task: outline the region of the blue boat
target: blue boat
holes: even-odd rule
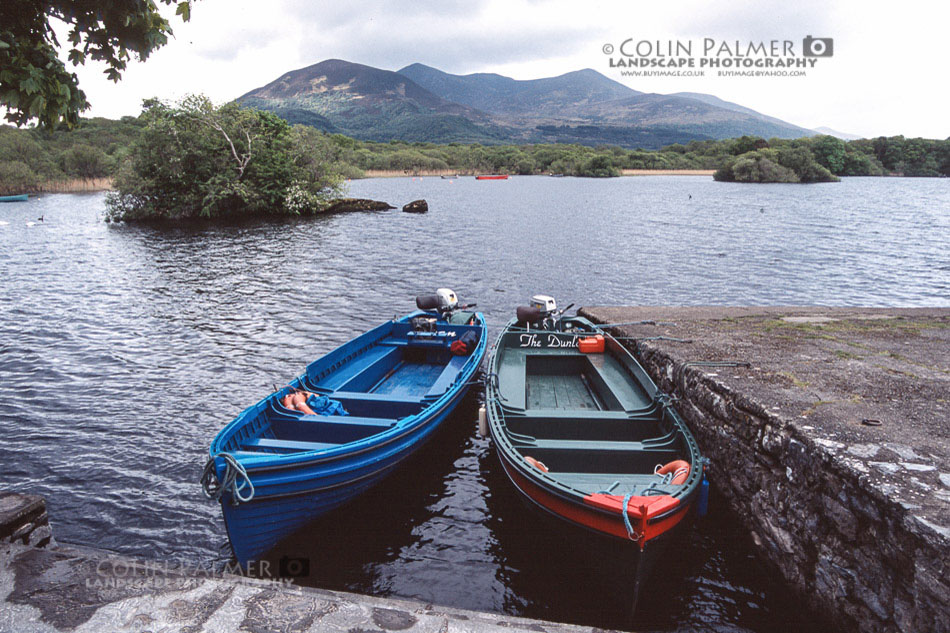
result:
[[[6,195],[0,196],[0,202],[17,202],[28,201],[28,194],[18,194],[16,195]]]
[[[242,566],[259,559],[282,540],[312,520],[357,497],[387,476],[430,437],[464,397],[485,354],[488,330],[483,315],[458,304],[454,291],[440,289],[437,294],[417,298],[417,311],[369,330],[310,364],[303,374],[237,416],[212,441],[202,481],[206,495],[220,500],[232,550]]]

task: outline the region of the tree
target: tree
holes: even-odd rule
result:
[[[340,157],[342,152],[350,156],[355,156],[350,144],[359,142],[340,135],[331,136],[312,127],[304,125],[294,125],[290,131],[294,165],[305,173],[308,180],[334,186],[344,177],[362,177],[361,170]]]
[[[29,131],[3,126],[0,130],[0,160],[21,161],[33,168],[42,161],[44,152],[40,144],[36,142]]]
[[[98,148],[83,144],[75,144],[61,154],[62,170],[66,175],[84,179],[104,178],[112,172],[112,162],[110,158],[105,152]]]
[[[885,169],[892,172],[899,170],[900,164],[904,161],[903,152],[905,140],[904,136],[895,136],[893,137],[879,137],[873,140],[872,144],[876,157]]]
[[[39,184],[39,178],[26,164],[21,161],[0,161],[0,195],[11,194],[19,194],[25,191],[35,190]]]
[[[8,126],[0,126],[0,161],[14,161],[21,162],[27,165],[40,181],[60,178],[62,174],[59,168],[58,162],[52,152],[37,141],[35,131],[18,129]]]
[[[823,182],[835,182],[840,180],[823,166],[817,163],[813,154],[807,146],[794,144],[779,149],[777,156],[779,164],[793,171],[799,178],[802,183]]]
[[[936,149],[937,153],[937,159],[939,162],[939,171],[944,176],[950,176],[950,138],[942,141],[939,141]]]
[[[76,74],[68,70],[58,55],[59,44],[52,21],[61,21],[69,27],[67,57],[72,66],[81,65],[88,59],[105,62],[105,73],[110,80],[118,82],[132,54],[143,61],[155,50],[166,44],[172,32],[168,21],[160,14],[155,0],[105,0],[94,2],[82,2],[75,0],[5,0],[0,6],[0,104],[8,109],[6,119],[20,126],[35,119],[43,128],[52,129],[62,121],[70,126],[78,124],[80,112],[90,107],[85,94],[79,87]],[[190,16],[191,0],[156,0],[162,4],[177,5],[176,13],[187,21]]]
[[[820,135],[812,139],[811,149],[816,161],[836,175],[842,175],[845,167],[846,159],[846,151],[847,147],[844,141],[831,135]]]
[[[748,153],[738,157],[733,168],[736,182],[799,182],[799,177],[790,169],[779,164],[775,160],[775,154],[759,151]]]
[[[537,171],[537,166],[534,160],[529,156],[523,155],[514,162],[511,170],[520,175],[528,175],[533,174]]]
[[[575,175],[591,177],[615,177],[620,175],[620,171],[612,165],[609,157],[604,155],[596,155],[589,158],[576,170]]]
[[[272,113],[245,109],[233,103],[216,108],[205,96],[189,96],[173,106],[156,100],[146,100],[142,117],[147,124],[115,179],[116,192],[107,199],[110,220],[120,220],[208,218],[235,215],[297,214],[318,212],[328,195],[334,192],[340,179],[317,167],[314,156],[305,157],[307,147],[297,146],[289,124]]]
[[[816,162],[814,156],[806,144],[792,143],[776,148],[765,148],[749,152],[736,157],[731,157],[713,174],[716,181],[754,182],[833,182],[839,180],[824,167]]]
[[[936,176],[940,175],[937,159],[937,142],[921,138],[914,138],[905,140],[903,151],[903,160],[898,169],[906,176]]]
[[[883,168],[872,155],[858,150],[849,148],[845,155],[843,169],[839,175],[848,176],[881,176],[885,174]]]
[[[791,183],[800,182],[798,175],[790,168],[778,164],[778,151],[768,148],[764,148],[760,150],[748,152],[737,157],[730,157],[714,174],[714,179],[718,181],[753,183],[764,183],[768,182]]]
[[[769,147],[768,141],[760,137],[746,135],[733,140],[732,154],[738,156],[748,152]]]

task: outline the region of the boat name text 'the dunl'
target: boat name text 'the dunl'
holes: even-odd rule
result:
[[[547,334],[544,338],[537,334],[520,334],[520,347],[539,348],[549,347],[552,348],[569,348],[578,347],[578,342],[577,337],[562,338],[554,334]]]

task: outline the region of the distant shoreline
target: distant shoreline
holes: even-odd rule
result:
[[[622,176],[645,176],[668,175],[703,176],[712,176],[716,170],[712,169],[707,170],[701,169],[622,169]]]
[[[468,171],[446,170],[424,170],[416,172],[407,173],[397,170],[364,170],[364,178],[424,177],[434,177],[449,176],[470,177],[474,176],[476,172]],[[621,169],[622,176],[646,176],[669,175],[705,176],[712,176],[715,170],[689,169]]]
[[[111,177],[85,179],[79,178],[63,180],[56,180],[48,181],[34,187],[29,187],[25,192],[31,195],[51,193],[86,193],[113,190],[113,181]]]
[[[470,171],[463,171],[447,169],[441,170],[421,170],[417,172],[408,172],[401,170],[363,170],[363,178],[383,178],[406,177],[424,177],[457,176],[475,176],[474,172]]]
[[[59,181],[49,181],[37,187],[33,193],[83,193],[113,190],[113,182],[110,177],[89,179],[74,179]],[[451,170],[432,170],[406,174],[402,171],[392,170],[365,170],[363,178],[431,177],[451,176],[468,177],[473,177],[475,172],[462,172]],[[712,176],[715,170],[683,169],[622,169],[622,176],[652,176],[669,175],[692,176]]]

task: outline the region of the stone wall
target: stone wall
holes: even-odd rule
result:
[[[15,543],[37,547],[45,547],[54,544],[51,528],[49,522],[44,499],[38,496],[10,492],[0,491],[0,542],[9,543]]]
[[[811,437],[794,422],[784,421],[766,408],[707,375],[705,370],[674,359],[646,341],[638,342],[634,353],[662,389],[681,399],[677,407],[695,433],[705,454],[713,461],[708,478],[723,493],[771,567],[785,579],[811,608],[825,614],[842,629],[864,631],[950,631],[950,561],[946,557],[946,542],[906,513],[900,499],[889,498],[863,484],[861,471],[838,459],[835,448]]]

